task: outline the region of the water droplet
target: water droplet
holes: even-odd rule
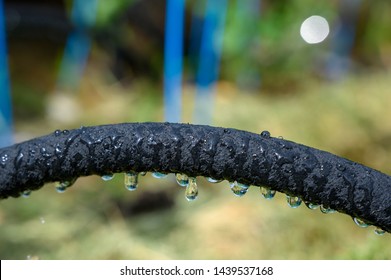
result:
[[[62,150],[62,148],[58,143],[55,148],[55,151],[56,155],[61,156]]]
[[[61,132],[65,135],[69,134],[69,130],[64,130]]]
[[[58,193],[62,193],[65,192],[66,189],[74,184],[77,178],[73,178],[75,179],[70,179],[72,180],[58,182],[56,185],[56,189]]]
[[[378,227],[377,228],[376,227],[374,231],[375,233],[376,234],[380,236],[384,235],[386,231]]]
[[[284,139],[283,136],[278,136],[278,140],[279,139],[283,140]]]
[[[358,225],[360,227],[365,228],[369,226],[369,225],[365,223],[365,222],[360,219],[355,217],[354,219],[353,217],[353,219],[357,226]]]
[[[40,220],[41,224],[45,224],[46,222],[44,218],[42,217],[40,217]]]
[[[19,152],[16,159],[15,164],[18,168],[22,163],[24,156],[23,152]]]
[[[148,173],[144,171],[143,172],[139,172],[140,177],[141,176],[144,176]]]
[[[236,196],[241,197],[247,193],[249,186],[245,184],[239,183],[236,180],[235,182],[231,182],[230,185],[231,190]]]
[[[310,202],[305,202],[305,204],[307,207],[308,208],[312,210],[313,210],[317,209],[320,205],[319,204],[315,204]]]
[[[211,183],[220,183],[222,180],[211,178],[213,177],[206,177],[206,180]]]
[[[61,183],[56,186],[56,190],[58,193],[62,193],[65,192],[66,188],[67,187],[62,186]]]
[[[160,178],[164,178],[168,176],[168,174],[159,172],[153,172],[152,175],[154,177],[160,179]]]
[[[320,205],[320,211],[325,214],[335,213],[336,211],[330,208],[326,207],[322,205]]]
[[[271,189],[267,187],[261,186],[260,189],[260,191],[262,195],[265,199],[270,200],[275,197],[276,191]]]
[[[124,178],[125,188],[129,190],[129,191],[133,191],[137,189],[138,185],[138,173],[133,171],[128,171],[130,172],[126,172]]]
[[[266,130],[261,132],[261,136],[265,138],[270,138],[271,136],[270,132]]]
[[[56,129],[54,133],[55,135],[56,136],[60,136],[61,132],[62,131],[58,129],[57,130]]]
[[[102,180],[107,181],[112,180],[114,178],[114,174],[107,174],[102,176],[101,175]]]
[[[1,157],[1,163],[4,167],[9,158],[8,154],[3,154]]]
[[[176,179],[177,182],[180,186],[185,187],[189,184],[189,177],[187,175],[179,173],[178,173],[175,175]]]
[[[185,192],[185,196],[188,201],[193,201],[197,198],[198,194],[198,189],[195,177],[189,177],[189,182],[186,188]]]
[[[346,167],[345,166],[341,164],[337,164],[336,168],[340,171],[345,171],[346,169]]]
[[[297,208],[301,205],[302,201],[301,198],[297,197],[293,197],[293,196],[286,195],[287,202],[290,207],[293,208]]]
[[[22,197],[27,198],[31,195],[31,190],[27,190],[23,192],[22,192],[21,196],[22,194]]]

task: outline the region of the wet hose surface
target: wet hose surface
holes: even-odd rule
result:
[[[322,205],[357,218],[370,225],[376,226],[391,233],[391,177],[373,169],[330,153],[282,139],[271,137],[267,131],[259,134],[232,129],[199,125],[164,123],[125,123],[121,124],[87,127],[71,130],[56,131],[52,134],[0,149],[0,198],[19,197],[24,191],[40,189],[45,183],[59,181],[71,181],[79,176],[100,175],[131,171],[139,172],[148,171],[157,171],[167,173],[182,173],[193,177],[202,176],[233,181],[256,186],[265,186],[288,195],[299,197],[304,201]]]

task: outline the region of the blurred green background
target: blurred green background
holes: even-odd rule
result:
[[[295,210],[288,207],[283,194],[279,194],[271,201],[264,200],[256,187],[240,198],[234,197],[227,183],[210,184],[203,177],[197,180],[200,193],[196,202],[186,202],[183,189],[177,185],[172,175],[164,179],[155,179],[149,174],[140,178],[139,190],[128,192],[123,186],[123,174],[116,174],[113,180],[106,182],[95,176],[80,178],[66,193],[58,194],[51,183],[28,197],[0,201],[0,259],[391,259],[391,238],[389,234],[378,236],[373,233],[373,227],[362,229],[355,225],[350,217],[342,214],[323,214],[318,210],[309,210],[304,205]],[[210,125],[235,128],[256,132],[269,129],[271,134],[331,152],[391,174],[391,101],[390,82],[391,52],[391,3],[387,1],[360,1],[354,14],[346,6],[348,1],[261,1],[258,18],[249,23],[246,13],[238,13],[240,1],[228,1],[219,79],[213,97],[213,119]],[[99,1],[96,22],[90,33],[92,40],[90,55],[79,84],[76,88],[58,82],[58,73],[67,37],[71,29],[68,19],[71,1],[6,1],[9,62],[16,138],[18,142],[52,132],[56,129],[68,129],[89,125],[125,122],[164,121],[162,81],[165,1],[123,1]],[[323,43],[308,45],[300,36],[300,26],[304,19],[315,14],[324,16],[330,24],[330,34]],[[185,51],[182,121],[193,123],[195,93],[194,70]],[[35,25],[23,17],[40,18],[49,6],[64,18],[55,24],[49,21]],[[336,35],[345,22],[353,22],[353,39],[342,52],[343,40]],[[195,1],[188,1],[186,8],[185,48],[188,48],[189,20]],[[27,14],[19,8],[32,5]]]

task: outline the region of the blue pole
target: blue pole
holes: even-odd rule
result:
[[[213,106],[213,96],[215,83],[218,77],[224,29],[227,6],[227,0],[207,0],[206,6],[205,19],[203,29],[202,40],[200,48],[200,58],[196,80],[197,84],[197,90],[196,94],[194,120],[195,123],[206,124],[211,123]]]
[[[188,54],[189,66],[191,74],[194,76],[198,68],[198,63],[200,52],[200,45],[202,34],[203,23],[204,19],[205,5],[205,0],[199,0],[194,2],[193,7],[191,23],[190,32],[190,37]]]
[[[71,20],[75,27],[75,29],[68,37],[61,63],[58,80],[58,84],[61,88],[76,89],[79,85],[89,55],[91,44],[91,40],[88,33],[88,29],[95,23],[98,0],[74,0],[71,15]]]
[[[164,96],[165,120],[169,122],[181,122],[181,91],[183,59],[183,40],[184,12],[185,0],[167,0],[166,15],[164,61]]]
[[[10,89],[10,81],[8,69],[6,38],[4,11],[3,0],[0,0],[0,147],[4,147],[13,144],[13,124],[12,109]]]

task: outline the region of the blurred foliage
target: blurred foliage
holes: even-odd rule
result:
[[[101,26],[110,25],[120,13],[124,10],[125,10],[131,5],[135,2],[140,0],[119,0],[115,1],[98,1],[98,8],[97,13],[96,24],[98,28]]]
[[[326,215],[302,206],[297,209],[289,209],[282,193],[270,202],[262,199],[257,188],[251,188],[248,194],[240,199],[232,195],[227,182],[211,185],[202,178],[198,178],[200,193],[197,201],[187,202],[184,197],[184,189],[176,185],[173,177],[157,180],[148,174],[140,179],[139,190],[129,193],[123,186],[123,174],[117,174],[112,181],[105,182],[95,176],[80,178],[75,185],[63,194],[57,194],[51,183],[27,198],[9,199],[0,202],[0,222],[2,230],[0,234],[0,258],[5,259],[24,259],[28,258],[51,259],[391,259],[390,235],[376,236],[373,232],[373,227],[363,229],[356,226],[350,217],[339,213]],[[290,97],[259,96],[240,92],[233,83],[218,83],[215,112],[215,125],[231,127],[257,132],[267,129],[275,136],[279,136],[341,155],[391,174],[390,144],[391,126],[386,120],[390,119],[389,73],[347,79],[338,83],[325,85],[317,81],[308,83],[305,91]],[[72,126],[128,121],[160,121],[162,114],[161,101],[155,99],[154,87],[146,82],[132,88],[130,96],[119,86],[108,87],[92,67],[87,71],[81,95],[73,98],[80,98],[84,109],[80,119]],[[191,121],[193,107],[193,88],[185,87],[183,121]],[[59,124],[42,121],[38,123],[26,122],[25,126],[33,127],[36,133],[48,133],[57,128]],[[20,131],[29,131],[20,127]]]

